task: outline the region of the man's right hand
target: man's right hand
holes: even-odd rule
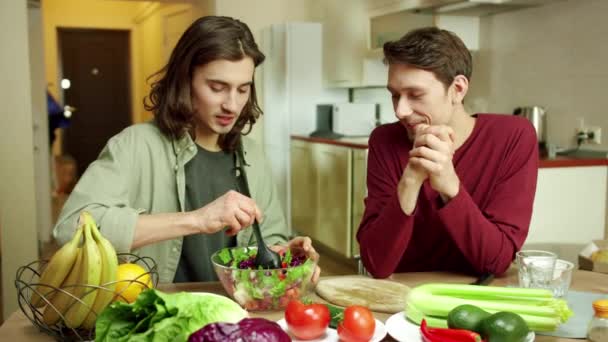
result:
[[[428,173],[421,167],[412,163],[408,162],[403,172],[398,185],[398,195],[400,204],[403,211],[406,215],[411,215],[415,208],[420,189],[425,180],[429,177]],[[423,129],[429,126],[420,124],[417,128],[416,134]]]
[[[428,173],[422,168],[413,164],[414,163],[408,163],[405,168],[400,181],[400,187],[401,183],[408,184],[415,184],[421,186],[424,181],[429,177]]]
[[[261,223],[263,218],[260,210],[254,200],[235,191],[231,190],[226,193],[212,202],[201,208],[192,212],[197,226],[203,234],[212,234],[222,230],[226,227],[228,227],[226,234],[231,235],[235,235],[241,230],[252,225],[256,218]]]
[[[427,173],[419,167],[408,163],[402,175],[397,188],[400,205],[404,213],[408,215],[412,214],[415,208],[420,189],[423,183],[428,177]]]

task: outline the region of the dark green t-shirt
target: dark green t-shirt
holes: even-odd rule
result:
[[[210,203],[230,190],[237,190],[237,181],[234,170],[235,164],[235,154],[231,152],[210,152],[197,145],[198,153],[185,166],[186,195],[185,206],[188,211],[198,209]],[[236,246],[236,238],[225,235],[225,229],[214,234],[199,234],[184,236],[181,255],[175,277],[174,282],[189,282],[216,281],[217,277],[210,259],[211,255],[221,248]]]

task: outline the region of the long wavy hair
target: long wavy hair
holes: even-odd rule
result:
[[[144,99],[144,108],[154,113],[154,119],[163,134],[173,139],[179,139],[185,134],[192,132],[195,124],[195,111],[192,106],[191,95],[191,81],[195,68],[220,59],[232,61],[238,61],[246,57],[252,58],[256,67],[264,61],[265,57],[258,47],[250,30],[247,25],[233,18],[220,16],[205,16],[193,22],[180,38],[172,52],[168,62],[162,69],[149,77],[155,79],[151,86],[150,94]],[[257,101],[255,85],[252,84],[249,98],[235,124],[229,133],[221,135],[218,142],[222,150],[233,151],[238,146],[241,134],[248,134],[259,117],[262,113]]]

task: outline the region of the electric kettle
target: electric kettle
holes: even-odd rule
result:
[[[544,146],[546,142],[546,111],[543,107],[539,106],[525,106],[515,108],[513,114],[521,116],[527,119],[531,122],[535,129],[538,141],[540,146]]]

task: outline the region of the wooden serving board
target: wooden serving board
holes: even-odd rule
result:
[[[388,280],[375,279],[362,276],[351,276],[347,277],[341,276],[342,277],[328,278],[321,279],[316,287],[316,293],[322,298],[332,304],[346,307],[350,305],[361,305],[369,308],[373,311],[389,313],[396,313],[405,310],[406,299],[409,292],[410,288],[402,284]]]

